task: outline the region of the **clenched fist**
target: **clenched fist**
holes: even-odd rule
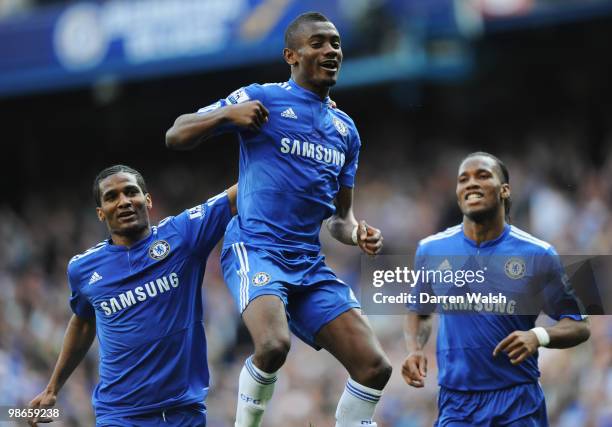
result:
[[[269,112],[266,108],[260,101],[255,100],[233,105],[228,105],[224,110],[226,120],[240,127],[246,128],[258,132],[264,124],[268,122],[269,118]]]
[[[406,383],[411,386],[418,388],[422,388],[424,386],[424,382],[427,375],[427,358],[423,351],[419,350],[410,353],[404,362],[402,369],[402,375]]]
[[[56,403],[57,397],[55,394],[45,390],[37,396],[29,403],[29,407],[34,409],[41,408],[48,408],[53,407]],[[36,418],[28,420],[28,424],[33,427],[37,427],[38,423],[49,423],[54,421],[50,418]]]
[[[364,221],[360,221],[357,231],[357,244],[361,249],[365,253],[369,255],[376,255],[382,250],[383,244],[383,238],[382,234],[380,230],[369,225]]]

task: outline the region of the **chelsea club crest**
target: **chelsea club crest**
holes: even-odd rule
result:
[[[169,254],[170,250],[170,245],[164,240],[158,240],[153,242],[149,248],[148,253],[150,257],[156,260],[161,260],[165,258]]]
[[[509,258],[504,267],[505,273],[509,278],[517,280],[522,278],[524,276],[526,269],[525,261],[522,258],[516,257]]]
[[[263,286],[270,282],[271,277],[268,273],[264,272],[258,272],[253,276],[252,281],[253,285],[256,286]]]
[[[334,125],[337,130],[342,136],[346,136],[348,133],[348,127],[339,119],[335,117],[333,117],[333,121]]]

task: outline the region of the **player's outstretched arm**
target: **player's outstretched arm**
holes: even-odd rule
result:
[[[498,356],[502,352],[507,354],[512,364],[518,364],[524,361],[528,357],[535,353],[540,346],[559,349],[573,347],[587,340],[590,336],[590,324],[588,319],[580,320],[575,320],[568,318],[563,318],[553,326],[544,329],[544,336],[538,337],[542,333],[533,330],[525,331],[515,331],[510,334],[496,346],[493,352],[494,357]]]
[[[427,358],[423,351],[423,349],[427,342],[430,336],[432,327],[432,320],[430,315],[420,315],[416,313],[410,313],[406,315],[404,323],[404,336],[408,355],[402,367],[402,375],[406,383],[413,387],[420,388],[424,386],[424,382],[427,374]]]
[[[269,113],[265,106],[259,101],[255,100],[236,104],[228,105],[203,114],[199,113],[183,114],[176,119],[173,125],[166,133],[166,146],[171,149],[182,150],[188,150],[194,148],[220,130],[221,126],[229,124],[242,129],[258,132],[264,124],[268,121]]]
[[[64,338],[60,354],[50,380],[45,390],[33,399],[29,405],[32,408],[47,408],[55,405],[58,393],[74,370],[83,359],[92,344],[96,334],[96,328],[95,317],[89,318],[82,318],[73,314],[68,324]],[[53,421],[47,418],[30,420],[29,425],[35,426],[39,423],[47,423]]]
[[[382,250],[383,244],[383,238],[380,230],[370,226],[363,220],[358,223],[354,215],[352,204],[353,204],[353,189],[349,187],[341,187],[335,199],[336,213],[327,220],[327,227],[331,235],[337,240],[348,245],[358,245],[362,251],[369,255],[376,255]]]

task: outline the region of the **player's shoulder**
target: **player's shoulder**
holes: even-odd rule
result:
[[[68,263],[68,271],[75,271],[81,268],[84,264],[89,263],[95,262],[103,256],[104,252],[104,248],[109,244],[108,240],[104,240],[93,246],[83,252],[76,255],[71,258]]]
[[[235,90],[228,95],[225,100],[227,104],[239,104],[248,101],[256,99],[261,98],[262,92],[261,85],[254,83],[249,85],[241,87]]]
[[[180,215],[178,216],[170,216],[166,217],[160,221],[156,226],[151,226],[152,233],[156,235],[158,239],[164,239],[169,237],[169,235],[176,233],[177,225],[177,221],[180,221]]]
[[[424,238],[419,241],[418,246],[421,251],[424,250],[439,247],[443,247],[454,241],[456,238],[461,236],[462,230],[462,224],[459,224],[448,228],[443,231],[430,235]]]
[[[256,99],[262,101],[286,96],[291,90],[291,87],[288,82],[275,82],[271,83],[253,83],[235,90],[226,98],[227,104],[237,104]]]
[[[267,82],[256,86],[260,87],[262,91],[263,90],[271,93],[284,94],[288,92],[291,92],[292,88],[289,82],[284,82]]]
[[[529,233],[513,225],[509,225],[510,229],[508,235],[512,242],[520,246],[522,250],[528,250],[535,253],[547,254],[556,254],[554,247],[549,243],[536,237]]]
[[[329,110],[333,113],[332,114],[341,119],[346,121],[349,124],[355,128],[355,124],[352,118],[344,111],[336,107],[337,108],[332,108]]]
[[[330,108],[330,110],[334,118],[341,120],[348,126],[353,130],[356,130],[356,125],[352,118],[344,111],[338,108]]]
[[[230,203],[227,189],[201,203],[185,210],[180,215],[174,216],[169,216],[160,221],[156,227],[154,227],[158,232],[162,232],[168,228],[172,228],[172,225],[177,225],[177,223],[194,220],[203,220],[209,212],[210,209],[220,207],[224,207]]]
[[[151,227],[153,233],[156,237],[156,239],[168,239],[175,235],[181,235],[180,229],[181,231],[190,220],[201,217],[203,214],[203,205],[198,205],[185,210],[179,214],[165,217],[155,226]]]
[[[260,91],[268,96],[279,96],[283,97],[292,92],[292,86],[287,82],[267,82],[265,83],[255,83],[249,86],[250,89]]]

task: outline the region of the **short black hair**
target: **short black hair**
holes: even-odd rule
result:
[[[466,160],[473,157],[488,157],[495,161],[499,169],[498,173],[500,180],[504,183],[509,184],[510,178],[508,169],[504,163],[504,162],[494,155],[490,153],[482,151],[478,151],[469,154],[463,159],[462,164]]]
[[[104,169],[95,177],[93,185],[93,196],[97,207],[101,207],[101,201],[100,182],[106,178],[112,175],[119,173],[128,173],[134,175],[136,179],[138,186],[140,187],[144,194],[148,194],[145,181],[141,173],[134,169],[128,166],[119,164],[108,167]]]
[[[286,48],[293,49],[296,47],[295,42],[296,35],[299,31],[300,26],[305,23],[316,22],[331,22],[327,17],[322,14],[318,12],[307,12],[301,14],[292,21],[288,26],[285,31],[284,39]]]
[[[487,157],[495,161],[498,169],[498,176],[503,184],[510,184],[510,177],[508,169],[504,162],[496,156],[490,153],[482,151],[478,151],[469,154],[463,159],[461,163],[470,158],[475,157]],[[504,208],[506,220],[510,223],[510,214],[509,214],[512,203],[511,197],[506,198],[508,199],[504,199]]]

